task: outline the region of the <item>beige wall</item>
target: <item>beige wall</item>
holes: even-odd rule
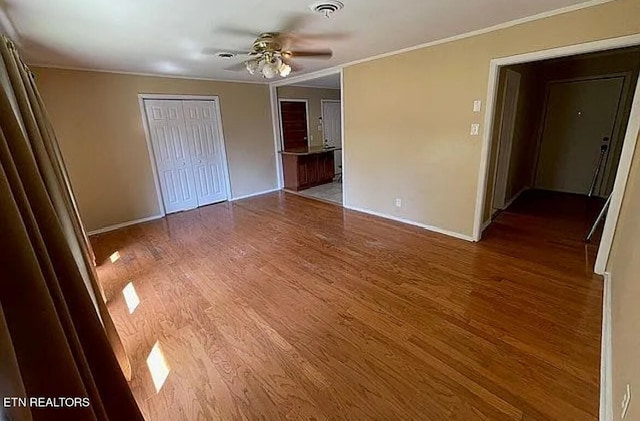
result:
[[[348,67],[344,70],[345,132],[344,140],[346,204],[404,218],[466,235],[472,236],[482,137],[469,136],[470,124],[483,122],[485,109],[480,113],[472,113],[472,100],[486,98],[490,59],[631,34],[640,32],[640,0],[618,0],[612,2],[464,39]],[[394,198],[403,198],[403,209],[394,209]]]
[[[313,146],[321,146],[323,143],[323,134],[322,130],[318,130],[319,125],[319,119],[321,116],[321,99],[334,100],[340,100],[340,89],[331,89],[311,88],[291,86],[277,87],[277,92],[278,98],[293,99],[307,99],[309,111],[309,134],[312,138],[309,143]]]
[[[119,223],[157,215],[160,211],[157,198],[138,100],[138,93],[213,95],[219,96],[232,193],[236,197],[276,188],[277,184],[269,93],[267,85],[205,81],[94,72],[33,68],[38,85],[54,125],[77,199],[81,215],[88,231]]]
[[[640,420],[640,401],[637,395],[640,385],[640,335],[638,331],[640,324],[640,308],[638,304],[640,297],[640,211],[640,142],[639,137],[625,194],[617,227],[615,232],[612,250],[607,269],[611,276],[612,330],[613,376],[613,401],[614,419],[619,421],[621,413],[620,403],[625,392],[626,384],[630,383],[632,390],[632,398],[626,420]]]

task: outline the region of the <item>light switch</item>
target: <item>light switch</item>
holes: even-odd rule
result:
[[[470,134],[474,136],[480,135],[479,134],[479,129],[480,125],[476,123],[474,123],[471,125],[471,129]]]
[[[480,100],[475,100],[473,104],[473,112],[480,112],[481,110],[482,101]]]

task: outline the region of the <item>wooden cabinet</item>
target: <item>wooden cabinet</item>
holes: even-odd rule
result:
[[[306,189],[314,186],[331,182],[334,176],[334,151],[326,151],[310,154],[295,154],[283,152],[282,157],[284,181],[285,188],[296,191]]]

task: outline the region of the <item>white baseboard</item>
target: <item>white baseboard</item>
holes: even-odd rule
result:
[[[280,188],[275,188],[271,189],[259,192],[249,194],[235,197],[231,198],[230,201],[235,201],[253,197],[256,196],[262,195],[274,192],[281,190]]]
[[[442,234],[464,240],[472,242],[474,241],[473,237],[468,235],[463,234],[447,230],[437,227],[398,217],[389,215],[382,213],[366,209],[350,206],[345,205],[344,207],[351,210],[368,214],[375,216],[400,222],[411,225],[417,226],[430,231]]]
[[[528,186],[524,186],[521,190],[516,193],[512,198],[508,200],[502,209],[492,212],[492,216],[488,220],[484,221],[481,227],[481,232],[485,232],[484,231],[493,221],[496,214],[502,210],[507,209],[512,204],[526,191],[532,189]]]
[[[503,209],[507,209],[510,206],[526,191],[532,189],[528,186],[525,186],[519,190],[512,198],[507,201]]]
[[[153,216],[134,220],[112,225],[98,229],[90,231],[86,234],[90,236],[103,233],[115,230],[121,228],[140,223],[152,221],[163,217],[166,215],[160,214]]]
[[[602,328],[601,349],[601,362],[600,377],[601,381],[600,388],[600,410],[599,421],[613,421],[613,415],[612,377],[612,342],[611,319],[611,274],[605,271],[604,275],[603,298]]]

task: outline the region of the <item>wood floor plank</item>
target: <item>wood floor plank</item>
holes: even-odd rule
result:
[[[92,237],[100,278],[110,309],[131,360],[135,376],[130,385],[147,420],[275,420],[279,419],[352,420],[597,420],[598,403],[602,280],[590,272],[597,245],[584,245],[581,240],[598,205],[597,200],[535,191],[523,196],[488,228],[481,243],[471,243],[290,194],[280,192],[234,202],[210,206]],[[146,358],[158,343],[170,373],[157,391]],[[141,303],[130,313],[122,291],[131,282]],[[117,251],[120,258],[109,259]]]

